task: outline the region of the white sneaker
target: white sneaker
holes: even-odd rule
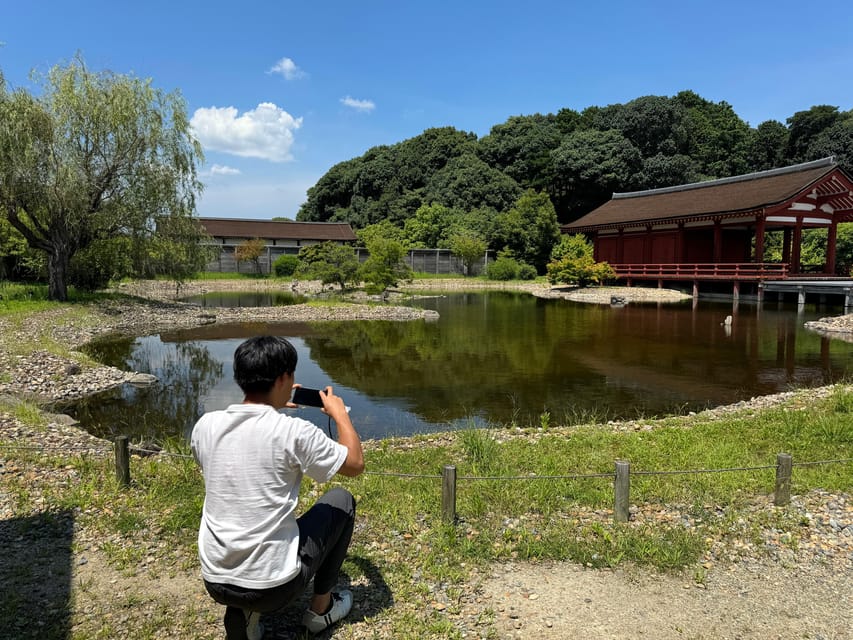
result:
[[[244,610],[244,614],[246,618],[246,633],[248,640],[262,640],[264,633],[264,628],[260,622],[260,612]]]
[[[325,614],[318,614],[309,609],[303,614],[302,624],[312,633],[316,634],[326,629],[346,616],[350,611],[352,607],[352,593],[348,590],[341,590],[340,592],[331,592],[332,606]]]

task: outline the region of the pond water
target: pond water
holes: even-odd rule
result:
[[[196,295],[185,298],[181,301],[199,305],[206,308],[211,307],[226,307],[230,308],[245,307],[259,307],[284,306],[304,303],[309,300],[306,296],[279,291],[265,292],[242,292],[224,291],[222,292],[214,292]]]
[[[296,380],[309,388],[332,384],[351,409],[353,420],[363,438],[378,438],[459,428],[467,426],[538,425],[546,413],[554,425],[588,417],[603,419],[659,415],[700,409],[802,386],[818,386],[847,376],[853,363],[853,344],[825,338],[803,329],[804,321],[833,313],[829,310],[785,308],[706,302],[670,305],[632,304],[619,308],[540,299],[525,294],[491,292],[426,298],[415,304],[438,311],[441,319],[431,322],[332,322],[305,324],[259,323],[212,325],[143,337],[103,340],[90,346],[89,353],[106,364],[154,374],[160,382],[146,390],[126,386],[70,409],[89,431],[104,436],[160,437],[186,435],[203,411],[222,408],[243,398],[230,376],[233,350],[244,338],[265,333],[285,336],[295,344],[299,355]],[[315,408],[293,410],[325,428],[328,419]],[[734,316],[730,327],[723,323],[727,315]]]

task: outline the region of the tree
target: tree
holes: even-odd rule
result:
[[[499,221],[502,231],[502,245],[510,250],[512,256],[534,267],[540,273],[544,272],[554,246],[560,239],[560,231],[555,210],[547,193],[529,190],[523,194],[509,211],[499,216]]]
[[[786,166],[785,155],[788,144],[788,130],[781,122],[774,120],[768,120],[758,125],[750,134],[746,147],[746,156],[750,171],[762,171]]]
[[[590,255],[577,257],[565,257],[560,260],[555,260],[548,264],[547,271],[547,277],[550,284],[565,283],[571,283],[581,287],[587,286],[591,283],[599,284],[608,279],[615,277],[615,272],[609,264],[605,262],[596,263]]]
[[[424,190],[428,202],[438,202],[448,207],[467,210],[479,207],[489,207],[499,210],[507,210],[522,192],[517,182],[503,172],[491,167],[471,152],[449,161],[446,166],[432,175]]]
[[[320,280],[323,285],[330,284],[338,284],[343,292],[348,283],[354,283],[357,279],[359,268],[359,262],[352,247],[329,241],[303,247],[298,254],[301,264],[297,272],[300,276]]]
[[[787,156],[790,161],[796,163],[813,159],[808,156],[808,149],[814,139],[825,130],[833,126],[842,116],[837,107],[826,105],[816,105],[807,110],[796,112],[786,120],[789,132]]]
[[[552,249],[551,258],[552,261],[558,261],[567,258],[593,257],[594,253],[594,249],[592,245],[583,234],[567,234],[561,236],[559,243]]]
[[[689,156],[679,154],[673,155],[659,154],[643,159],[643,181],[645,187],[651,189],[684,184],[697,181],[698,177],[695,164]]]
[[[0,279],[16,277],[36,277],[44,271],[45,267],[44,253],[31,249],[21,234],[10,225],[5,217],[0,214]]]
[[[108,72],[88,72],[82,60],[77,59],[66,66],[56,66],[42,79],[43,93],[38,98],[23,90],[9,91],[0,79],[0,212],[31,246],[47,254],[50,299],[67,300],[68,268],[74,255],[94,242],[119,235],[141,238],[156,231],[154,221],[161,216],[191,217],[195,209],[195,196],[202,188],[196,177],[196,162],[202,158],[201,147],[191,132],[184,101],[178,93],[166,93],[153,87],[150,81]]]
[[[384,292],[387,288],[395,286],[402,280],[410,280],[412,276],[411,268],[403,261],[406,251],[400,242],[390,239],[375,238],[368,246],[369,256],[361,266],[360,273],[362,280],[368,283],[370,292]]]
[[[557,148],[561,141],[561,131],[555,116],[536,114],[532,116],[513,116],[504,123],[493,127],[488,135],[479,140],[477,155],[492,167],[501,170],[523,187],[540,189],[545,187],[545,170],[550,160],[550,152]]]
[[[366,247],[372,242],[377,239],[383,239],[394,240],[405,246],[406,242],[404,230],[400,227],[387,220],[381,222],[369,225],[357,231],[356,234],[361,245]]]
[[[157,233],[149,236],[147,246],[142,253],[149,264],[143,273],[150,273],[155,276],[165,276],[175,281],[177,294],[184,281],[197,275],[210,262],[218,258],[220,249],[207,234],[201,232],[198,222],[193,218],[166,216],[157,221]],[[137,274],[144,271],[136,267]]]
[[[484,255],[487,248],[486,242],[478,236],[472,233],[459,233],[451,237],[449,241],[451,253],[462,261],[465,273],[465,275],[471,275],[473,267]]]
[[[260,257],[265,253],[266,245],[263,239],[257,238],[244,241],[235,248],[235,258],[237,262],[253,262],[255,266],[255,272],[259,275],[261,271],[260,262]]]
[[[853,174],[853,112],[848,112],[832,125],[815,136],[809,145],[807,152],[807,158],[811,160],[830,156],[834,156],[839,165]]]
[[[566,137],[560,147],[552,153],[550,166],[551,184],[549,191],[563,221],[576,218],[609,200],[614,192],[630,190],[640,185],[642,176],[642,158],[638,149],[618,131],[578,130]]]
[[[404,234],[407,244],[412,247],[429,248],[436,248],[442,245],[447,230],[455,217],[462,214],[440,204],[434,203],[421,206],[416,212],[414,217],[407,220],[404,227]]]
[[[615,272],[609,264],[605,262],[595,263],[594,258],[594,250],[592,244],[581,234],[563,235],[559,244],[554,247],[551,261],[547,266],[547,278],[551,284],[564,283],[574,283],[583,288],[592,282],[599,284],[605,280],[615,276]]]

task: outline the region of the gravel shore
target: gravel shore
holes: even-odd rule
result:
[[[772,496],[758,496],[737,521],[727,539],[710,541],[700,566],[682,576],[662,576],[639,569],[595,570],[570,563],[509,563],[474,572],[463,589],[441,584],[425,585],[427,602],[392,602],[399,615],[428,609],[445,613],[464,638],[579,638],[628,640],[639,637],[713,639],[810,638],[814,640],[853,638],[853,494],[816,491],[794,496],[790,506],[781,511],[772,504]],[[73,350],[104,333],[146,334],[173,327],[255,320],[300,321],[355,319],[429,320],[428,313],[408,307],[354,304],[337,307],[305,305],[259,309],[218,309],[214,312],[176,301],[173,284],[153,282],[128,284],[121,291],[135,298],[92,306],[90,319],[55,311],[38,312],[16,324],[0,317],[0,395],[8,406],[23,398],[46,402],[71,399],[130,381],[136,374],[93,363]],[[177,621],[194,619],[191,630],[176,622],[174,630],[158,637],[209,639],[221,637],[220,609],[203,593],[194,559],[179,550],[160,548],[154,531],[143,563],[130,573],[111,566],[102,550],[107,544],[122,544],[121,538],[107,539],[57,515],[54,527],[70,527],[75,538],[70,581],[74,586],[74,638],[137,638],[147,618],[165,613]],[[1,583],[14,585],[16,566],[30,566],[43,584],[30,597],[47,612],[51,600],[50,577],[62,569],[51,561],[51,537],[37,528],[24,532],[1,524],[16,515],[15,497],[2,489],[4,479],[30,479],[34,501],[72,486],[77,476],[73,468],[22,461],[0,449],[0,543],[13,562],[0,566]],[[0,411],[0,440],[11,445],[110,457],[111,445],[84,432],[60,416],[49,416],[44,428],[27,427],[9,411]],[[683,293],[635,288],[561,289],[530,283],[502,286],[538,295],[609,304],[613,295],[627,300],[681,300]],[[373,619],[370,600],[358,601],[352,619],[321,638],[392,639],[391,631]],[[639,505],[632,505],[632,526],[668,520],[693,528],[691,505]],[[797,408],[803,393],[791,392],[754,399],[701,414],[707,416],[782,404]],[[269,282],[239,281],[190,282],[179,291],[181,296],[212,290],[270,289]],[[266,638],[294,638],[298,607],[290,614],[265,620]],[[396,549],[410,543],[402,533],[390,532],[387,541],[364,542],[392,563]],[[416,292],[480,287],[480,282],[434,280],[405,288]],[[816,328],[837,335],[853,335],[853,315],[822,319]],[[655,429],[655,421],[623,421],[601,426],[621,432]],[[605,526],[613,519],[611,512],[579,510],[573,517]],[[70,348],[65,356],[39,348],[33,337],[43,335]],[[500,437],[537,439],[542,433],[536,429],[502,430]],[[41,637],[29,626],[0,632],[2,637]],[[536,515],[506,523],[509,528],[532,525]],[[298,283],[299,292],[318,292],[316,283]],[[796,540],[782,523],[796,523]],[[812,395],[830,393],[831,387],[808,391]],[[438,446],[448,434],[431,437]],[[725,505],[718,517],[727,517]]]

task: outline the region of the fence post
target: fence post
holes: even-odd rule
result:
[[[615,491],[614,508],[614,517],[617,522],[627,522],[629,518],[630,473],[630,462],[618,460],[615,463],[615,471],[616,473],[614,487]]]
[[[456,467],[452,465],[447,465],[443,468],[442,485],[442,515],[445,522],[453,523],[456,519]]]
[[[115,441],[116,471],[116,476],[120,484],[126,487],[130,485],[130,461],[128,440],[128,436],[118,436]]]
[[[790,502],[791,479],[792,473],[792,455],[784,453],[778,453],[777,458],[774,505],[783,506]]]

